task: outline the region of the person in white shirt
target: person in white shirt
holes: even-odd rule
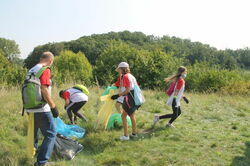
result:
[[[73,87],[66,90],[62,90],[59,92],[59,96],[65,100],[65,110],[66,110],[71,123],[71,124],[75,124],[77,120],[77,116],[78,117],[83,120],[88,121],[86,117],[81,113],[79,111],[87,102],[89,97],[80,90]],[[73,113],[74,115],[74,120],[73,117]]]

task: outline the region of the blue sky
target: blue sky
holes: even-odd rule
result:
[[[140,31],[146,34],[159,36],[166,35],[188,38],[194,41],[198,41],[209,44],[220,49],[230,48],[235,49],[239,48],[250,47],[250,26],[249,19],[250,13],[248,0],[0,0],[0,37],[2,37],[14,40],[18,43],[21,51],[21,56],[24,58],[32,51],[35,46],[51,42],[66,41],[73,40],[85,35],[104,33],[112,31],[121,31],[125,30],[134,31]]]

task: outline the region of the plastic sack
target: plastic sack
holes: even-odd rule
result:
[[[53,157],[54,155],[55,159],[59,159],[72,160],[75,156],[75,155],[83,150],[83,146],[79,143],[78,142],[71,139],[63,136],[59,134],[58,133],[56,139],[53,152]]]
[[[27,141],[27,154],[29,158],[33,158],[34,154],[35,156],[35,151],[36,151],[34,147],[34,113],[28,113],[28,126]]]
[[[112,114],[109,119],[107,126],[107,129],[113,129],[117,127],[120,127],[124,124],[122,124],[123,122],[122,121],[121,114],[117,113],[113,114]],[[127,115],[126,119],[127,119],[128,126],[132,126],[132,124],[131,120]]]
[[[102,101],[104,101],[104,103],[99,112],[98,113],[97,122],[97,126],[95,127],[100,127],[106,129],[108,121],[109,118],[112,112],[113,106],[115,102],[115,101],[111,99],[111,97],[114,93],[114,89],[109,89],[109,94],[104,96],[101,96],[100,99]]]
[[[116,86],[108,86],[104,91],[102,94],[102,96],[105,96],[110,94],[110,90],[114,90],[114,91],[118,89]]]
[[[58,118],[54,118],[55,122],[56,131],[57,133],[62,135],[66,137],[70,137],[81,138],[85,135],[85,129],[82,128],[77,125],[69,125],[65,124],[58,116]]]
[[[143,95],[141,90],[138,85],[135,85],[134,88],[134,97],[135,105],[140,106],[138,105],[142,105],[145,101],[145,99]]]

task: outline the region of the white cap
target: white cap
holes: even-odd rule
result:
[[[118,68],[124,67],[128,68],[129,66],[129,64],[125,62],[121,62],[118,66]]]

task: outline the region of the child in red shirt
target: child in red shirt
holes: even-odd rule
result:
[[[177,73],[174,75],[165,79],[165,82],[169,82],[170,81],[175,82],[175,87],[173,92],[169,98],[167,102],[167,105],[172,106],[173,114],[168,114],[160,116],[158,116],[156,115],[154,119],[154,126],[160,119],[171,118],[166,126],[171,127],[175,127],[171,124],[177,119],[177,117],[181,114],[180,101],[183,97],[186,103],[188,103],[189,102],[187,98],[183,95],[185,88],[185,79],[187,75],[187,70],[185,67],[181,66],[180,68],[179,66]]]

